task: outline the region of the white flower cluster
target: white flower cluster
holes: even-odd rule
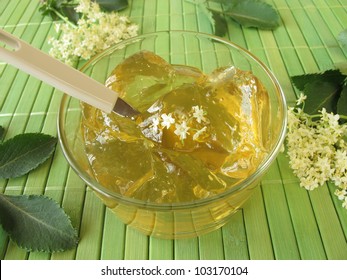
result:
[[[192,139],[195,141],[200,141],[203,135],[207,131],[207,127],[204,125],[209,123],[209,120],[205,117],[206,113],[201,106],[193,106],[191,111],[187,114],[182,112],[178,112],[166,114],[156,114],[147,119],[139,125],[144,128],[142,131],[146,137],[150,138],[160,143],[163,129],[170,129],[171,125],[175,127],[174,134],[178,136],[179,140],[183,142],[191,132],[194,132]],[[193,124],[193,120],[197,123],[199,128],[188,126]]]
[[[76,26],[66,23],[60,23],[56,24],[56,28],[57,32],[61,31],[62,33],[59,39],[52,38],[48,41],[52,46],[50,51],[50,55],[70,65],[73,65],[79,57],[86,60],[90,59],[94,55],[120,41],[137,35],[138,27],[136,24],[131,24],[127,16],[122,16],[115,12],[102,12],[98,4],[89,0],[80,0],[79,4],[75,9],[77,12],[82,13],[82,17],[78,21]]]
[[[307,114],[300,108],[289,108],[288,113],[288,131],[286,140],[289,158],[291,167],[300,180],[300,185],[308,190],[312,190],[328,181],[331,181],[338,187],[335,193],[342,202],[342,206],[347,209],[347,145],[346,141],[347,133],[347,124],[339,124],[340,115],[329,113],[323,108],[319,115],[312,116]],[[298,103],[303,103],[306,97],[300,96]]]

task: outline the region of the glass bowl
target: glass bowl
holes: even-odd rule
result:
[[[103,84],[113,69],[126,58],[142,50],[148,50],[160,56],[170,63],[197,67],[207,74],[219,67],[234,66],[243,70],[250,70],[261,81],[268,91],[270,103],[269,124],[267,133],[268,143],[268,153],[257,169],[245,179],[222,193],[212,197],[196,200],[192,202],[172,203],[155,203],[122,196],[97,182],[92,173],[84,147],[83,138],[81,134],[81,105],[79,101],[66,95],[63,97],[58,117],[58,133],[61,147],[68,162],[78,175],[91,187],[104,203],[108,207],[126,224],[140,231],[145,234],[161,238],[172,239],[193,237],[213,231],[223,226],[251,195],[266,171],[275,159],[284,140],[287,120],[285,97],[277,80],[268,68],[258,59],[246,50],[230,42],[212,35],[187,31],[163,31],[139,36],[121,42],[104,51],[90,60],[80,70]]]

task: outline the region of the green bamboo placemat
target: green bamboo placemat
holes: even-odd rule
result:
[[[115,217],[69,167],[59,146],[50,160],[28,175],[16,179],[0,180],[0,191],[7,194],[44,194],[59,202],[71,218],[73,225],[79,230],[80,242],[75,249],[60,253],[30,253],[18,248],[0,228],[0,259],[7,259],[144,259],[222,259],[347,259],[347,211],[343,209],[334,194],[334,186],[328,184],[312,192],[300,188],[297,178],[292,174],[285,154],[280,154],[252,197],[240,211],[232,217],[231,221],[221,229],[201,237],[181,240],[163,240],[145,236],[126,226]],[[347,27],[347,2],[343,0],[274,0],[266,1],[276,7],[281,17],[281,25],[273,31],[244,28],[229,20],[226,38],[251,51],[270,67],[280,82],[290,105],[294,104],[296,93],[290,81],[290,76],[332,69],[335,63],[346,60],[347,54],[340,46],[336,38],[338,33]],[[62,93],[0,61],[0,125],[7,128],[6,138],[25,132],[42,132],[56,136],[56,119]],[[183,0],[129,0],[129,8],[122,12],[139,25],[141,34],[161,30],[192,30],[211,33],[212,29],[205,16],[195,5]],[[55,35],[53,22],[38,12],[39,1],[23,0],[0,0],[0,27],[46,52],[50,49],[47,38]]]

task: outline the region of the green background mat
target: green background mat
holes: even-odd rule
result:
[[[69,167],[59,146],[51,159],[27,176],[9,180],[0,180],[0,191],[8,195],[29,194],[43,194],[57,200],[72,219],[73,226],[79,230],[80,242],[75,249],[59,253],[29,253],[15,245],[0,228],[0,259],[7,259],[155,259],[347,259],[347,212],[334,194],[335,186],[325,185],[311,192],[302,189],[288,166],[288,159],[284,154],[280,154],[250,200],[223,228],[198,238],[179,240],[162,240],[145,236],[126,226],[115,217]],[[295,102],[295,91],[290,81],[290,76],[326,70],[332,68],[334,64],[346,60],[347,52],[341,48],[336,38],[340,31],[347,28],[347,0],[274,0],[269,2],[279,11],[282,25],[273,31],[244,28],[229,20],[226,38],[246,48],[267,64],[277,77],[290,105]],[[56,124],[57,114],[62,93],[0,61],[0,124],[7,129],[6,140],[22,132],[40,132],[57,135]],[[191,30],[211,33],[212,29],[205,17],[193,4],[183,0],[129,0],[129,8],[122,12],[140,26],[139,34],[162,30]],[[0,27],[48,53],[49,48],[48,37],[56,36],[53,22],[47,17],[42,17],[38,10],[39,0],[0,0]]]

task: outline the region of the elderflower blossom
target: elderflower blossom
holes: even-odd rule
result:
[[[173,117],[172,119],[172,114],[170,113],[171,114],[166,115],[168,114],[162,114],[161,117],[163,121],[162,120],[161,125],[167,129],[169,129],[171,125],[175,123],[175,119]]]
[[[300,95],[296,102],[296,105],[300,105],[304,103],[304,102],[307,98],[307,96],[302,93],[300,93]]]
[[[179,136],[180,139],[183,140],[187,138],[187,135],[191,134],[187,131],[191,128],[189,126],[188,128],[186,121],[182,121],[182,123],[178,123],[175,125],[176,129],[174,132],[177,136]]]
[[[160,115],[156,114],[149,117],[139,124],[143,134],[147,137],[157,142],[161,142],[161,138],[164,130],[169,130],[174,124],[174,129],[173,133],[177,136],[179,140],[183,143],[186,138],[192,133],[192,140],[199,142],[204,141],[208,135],[208,130],[206,125],[210,122],[205,116],[207,113],[199,106],[193,106],[189,112],[185,112],[178,110],[171,113],[166,114],[164,113]]]
[[[347,125],[339,123],[340,115],[329,113],[323,108],[320,112],[319,116],[311,116],[307,114],[300,108],[288,108],[288,131],[286,141],[288,151],[289,163],[294,173],[300,180],[300,186],[308,190],[312,190],[331,180],[338,188],[334,193],[342,202],[342,206],[347,209],[347,145],[346,141],[347,131]],[[300,104],[304,102],[306,96],[301,96]]]
[[[83,15],[81,17],[78,21],[76,26],[66,23],[56,25],[56,30],[60,30],[62,32],[59,39],[51,38],[49,41],[52,47],[49,53],[54,57],[70,65],[73,65],[79,57],[85,60],[89,59],[94,55],[120,41],[137,35],[138,27],[137,25],[130,23],[128,17],[120,15],[115,12],[102,12],[98,4],[89,0],[81,0],[75,10]]]
[[[206,122],[206,120],[204,116],[206,114],[205,112],[201,107],[197,106],[193,106],[192,108],[194,112],[193,111],[193,116],[196,120],[198,123],[205,122]]]

